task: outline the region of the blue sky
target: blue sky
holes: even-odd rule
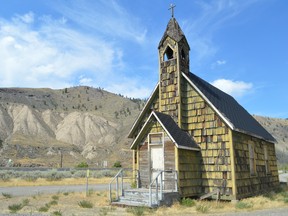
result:
[[[43,0],[2,0],[0,10],[0,87],[47,87],[56,89],[80,85],[85,85],[104,88],[109,91],[136,98],[148,98],[158,80],[158,44],[172,15],[168,9],[171,1],[133,0],[55,0],[51,1]],[[288,117],[288,90],[287,85],[288,73],[288,1],[282,0],[174,0],[175,7],[175,16],[187,38],[190,48],[190,71],[230,94],[252,114],[284,118]]]

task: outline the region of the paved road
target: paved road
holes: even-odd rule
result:
[[[271,209],[259,210],[248,212],[235,212],[231,213],[215,214],[209,214],[207,215],[220,216],[287,216],[288,214],[288,207],[286,208],[279,208]]]
[[[32,186],[12,187],[0,187],[0,194],[4,193],[8,193],[12,195],[13,196],[31,196],[39,194],[51,194],[59,192],[81,192],[81,191],[85,192],[86,190],[86,185],[64,185],[60,186]],[[88,190],[93,189],[91,190],[98,191],[109,191],[108,184],[94,184],[88,186]],[[124,188],[129,186],[130,185],[125,183]]]

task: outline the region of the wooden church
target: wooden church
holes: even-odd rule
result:
[[[275,151],[275,140],[235,99],[189,71],[189,45],[185,36],[173,15],[158,46],[159,54],[159,81],[142,111],[136,120],[129,133],[129,137],[134,139],[131,148],[133,152],[133,168],[139,172],[139,188],[149,188],[160,172],[164,190],[175,187],[173,182],[176,178],[176,190],[180,197],[198,197],[216,191],[222,200],[236,200],[251,196],[271,190],[279,185],[278,174]]]

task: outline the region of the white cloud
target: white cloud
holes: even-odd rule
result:
[[[29,12],[29,13],[22,15],[17,15],[15,19],[17,19],[17,18],[23,22],[29,24],[34,22],[34,14],[33,12]]]
[[[93,79],[85,77],[86,76],[80,76],[79,79],[79,84],[83,86],[93,86]]]
[[[217,60],[216,63],[218,65],[225,65],[226,63],[226,61],[224,60]]]
[[[120,68],[126,67],[122,61],[122,52],[120,48],[94,35],[93,36],[73,30],[66,25],[66,18],[54,19],[48,16],[44,19],[37,19],[31,12],[22,16],[18,15],[10,20],[0,19],[0,63],[1,67],[0,74],[0,86],[5,87],[17,86],[18,87],[40,87],[61,88],[78,84],[73,77],[77,77],[85,72],[91,79],[99,81],[94,85],[101,86],[101,82],[111,75],[115,67]],[[36,21],[37,20],[36,27],[31,23]],[[20,17],[22,21],[19,22]]]
[[[109,35],[115,39],[115,37],[124,39],[133,40],[139,43],[143,43],[146,38],[147,29],[143,25],[137,17],[133,16],[131,12],[127,12],[125,8],[118,4],[118,1],[110,0],[99,0],[96,4],[86,0],[75,0],[68,2],[71,4],[63,4],[57,5],[57,9],[68,18],[72,20],[80,26],[89,28],[89,31],[93,30],[103,34],[106,36]]]
[[[240,97],[248,93],[252,90],[253,86],[253,84],[252,83],[248,83],[241,81],[235,81],[224,79],[218,79],[210,83],[212,84],[212,85],[233,96],[236,97]]]
[[[125,96],[133,98],[147,98],[151,93],[151,88],[138,85],[142,82],[139,80],[129,79],[125,79],[120,83],[114,83],[107,87],[106,90],[116,93],[120,93]]]

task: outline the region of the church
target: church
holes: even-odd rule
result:
[[[132,126],[128,136],[133,139],[131,146],[133,153],[133,169],[138,171],[138,187],[150,189],[154,187],[157,194],[159,189],[175,191],[181,197],[199,197],[207,195],[213,198],[218,198],[224,200],[237,200],[266,192],[279,186],[277,164],[275,152],[275,146],[276,140],[231,96],[218,89],[189,71],[189,44],[177,21],[172,14],[164,34],[159,43],[158,49],[159,53],[159,81],[148,100],[145,106]]]

